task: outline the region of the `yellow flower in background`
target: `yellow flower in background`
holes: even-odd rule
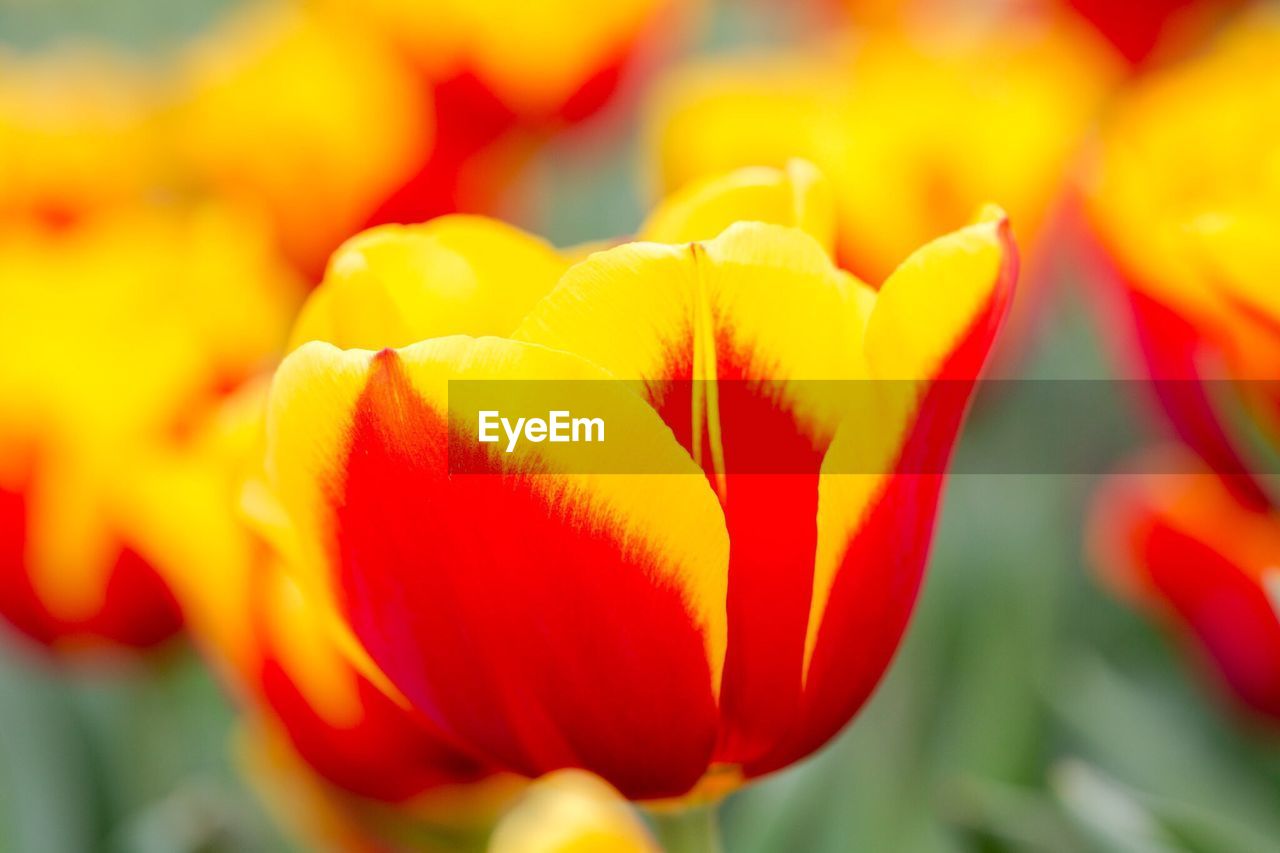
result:
[[[179,102],[170,118],[176,148],[197,182],[263,205],[271,214],[285,252],[305,270],[318,271],[336,244],[359,229],[381,202],[411,177],[432,149],[431,95],[414,73],[383,43],[349,18],[318,15],[305,7],[285,2],[271,2],[243,8],[184,50],[179,60]]]
[[[156,117],[157,81],[143,66],[120,53],[98,46],[67,44],[43,53],[20,53],[0,46],[0,224],[31,218],[56,225],[65,224],[93,210],[138,197],[156,181],[166,164]]]
[[[1132,89],[1117,103],[1104,130],[1102,153],[1091,182],[1089,211],[1099,237],[1129,284],[1161,302],[1208,321],[1232,322],[1228,304],[1242,297],[1270,314],[1280,310],[1278,291],[1262,286],[1275,264],[1264,257],[1269,241],[1250,238],[1269,229],[1265,220],[1280,218],[1280,60],[1280,16],[1254,16],[1223,37],[1216,49],[1197,61],[1159,74]],[[1240,290],[1251,273],[1261,278],[1252,297]]]
[[[279,347],[298,292],[297,282],[276,255],[260,222],[228,208],[140,209],[94,217],[66,229],[11,228],[0,234],[0,453],[0,500],[4,533],[0,565],[0,612],[31,638],[55,647],[101,644],[148,645],[168,637],[180,624],[175,604],[144,544],[154,535],[154,519],[133,513],[130,492],[159,455],[181,454],[201,418],[226,391],[269,364]],[[165,522],[179,527],[200,521],[176,515]]]
[[[1116,72],[1109,53],[1082,29],[1009,23],[999,27],[942,29],[928,32],[875,32],[800,54],[779,54],[716,59],[673,73],[652,103],[650,125],[660,185],[669,191],[724,169],[758,163],[778,165],[795,156],[813,161],[831,178],[837,203],[836,247],[840,264],[867,281],[881,281],[912,248],[966,223],[985,200],[999,199],[1034,268],[1041,260],[1046,227],[1061,202],[1071,162]]]

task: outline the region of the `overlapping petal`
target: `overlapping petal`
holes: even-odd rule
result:
[[[293,331],[293,348],[310,340],[326,341],[345,348],[401,347],[428,338],[453,334],[508,335],[538,299],[547,294],[569,264],[547,243],[502,223],[474,216],[452,215],[411,226],[387,225],[365,231],[343,244],[333,256],[324,280],[308,301]]]
[[[715,699],[726,641],[723,608],[727,543],[713,494],[701,478],[685,476],[564,475],[545,470],[537,452],[479,459],[489,473],[449,475],[450,444],[477,446],[471,424],[450,423],[445,399],[449,379],[607,379],[599,369],[573,356],[502,339],[436,338],[401,350],[341,352],[325,344],[309,344],[288,357],[276,377],[269,431],[269,472],[291,514],[307,520],[305,538],[315,540],[352,631],[392,682],[427,716],[511,769],[531,775],[559,767],[590,766],[638,797],[680,794],[701,776],[715,742]],[[649,452],[696,471],[656,415],[621,388],[612,391],[632,427],[649,431]]]

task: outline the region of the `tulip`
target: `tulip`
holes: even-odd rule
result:
[[[1066,0],[1065,4],[1094,26],[1136,69],[1170,58],[1184,55],[1203,41],[1224,18],[1248,4],[1242,0],[1159,0],[1137,4],[1120,4],[1099,0]]]
[[[191,452],[155,462],[134,491],[133,511],[150,520],[148,548],[159,555],[197,643],[247,714],[241,752],[252,779],[283,822],[300,836],[357,848],[391,827],[417,827],[455,838],[479,833],[513,793],[513,781],[450,746],[421,716],[407,710],[373,684],[339,647],[324,618],[281,569],[281,560],[298,559],[291,529],[260,484],[254,460],[259,443],[264,389],[255,381],[224,402],[190,441]],[[328,340],[348,347],[398,344],[457,331],[484,332],[495,319],[509,332],[533,303],[552,288],[570,261],[543,242],[506,225],[470,216],[449,216],[418,226],[384,226],[353,238],[335,255],[324,283],[311,295],[294,329],[295,346],[308,340]],[[749,169],[706,184],[695,201],[677,197],[654,213],[645,233],[714,228],[737,205],[763,218],[812,220],[828,188],[811,166],[794,162],[787,170]],[[544,784],[499,831],[505,845],[547,844],[567,836],[533,814],[569,814],[587,822],[572,838],[612,827],[607,839],[648,838],[622,807],[608,802],[605,785],[572,777]],[[258,534],[230,512],[241,489]],[[164,521],[180,507],[182,517],[200,520],[200,527],[173,531]],[[486,304],[514,306],[505,320],[476,310]],[[513,280],[525,284],[526,294],[509,285]]]
[[[1104,276],[1130,305],[1128,335],[1136,342],[1146,374],[1157,380],[1161,403],[1185,443],[1223,475],[1242,500],[1260,509],[1272,503],[1263,485],[1250,475],[1244,451],[1201,380],[1238,380],[1254,414],[1268,430],[1280,422],[1280,395],[1269,381],[1280,373],[1280,304],[1274,283],[1280,260],[1274,237],[1280,214],[1280,144],[1270,125],[1269,103],[1280,109],[1280,64],[1273,59],[1280,44],[1280,27],[1273,18],[1248,20],[1203,59],[1147,79],[1119,104],[1104,136],[1104,147],[1092,186],[1089,210],[1104,260]]]
[[[1102,491],[1094,525],[1099,562],[1123,595],[1177,625],[1243,705],[1274,719],[1280,712],[1280,625],[1276,616],[1274,566],[1280,547],[1280,527],[1272,485],[1254,469],[1250,443],[1223,409],[1232,396],[1214,392],[1209,383],[1238,390],[1239,413],[1256,418],[1262,438],[1274,441],[1280,406],[1274,378],[1280,375],[1280,303],[1275,286],[1280,257],[1275,238],[1280,219],[1280,146],[1267,104],[1280,107],[1280,63],[1274,61],[1280,30],[1273,18],[1249,20],[1202,59],[1147,78],[1120,102],[1107,129],[1090,201],[1091,218],[1103,252],[1103,278],[1124,301],[1126,328],[1142,372],[1153,379],[1158,400],[1192,462],[1179,462],[1181,474],[1124,478]]]
[[[1085,22],[1110,44],[1132,69],[1139,70],[1185,55],[1204,41],[1224,19],[1247,4],[1242,0],[1150,0],[1140,3],[1116,3],[1105,0],[1017,0],[996,4],[973,4],[952,0],[844,0],[848,11],[857,21],[878,26],[900,26],[951,18],[972,25],[990,24],[993,19],[1064,19]]]
[[[178,103],[169,115],[178,158],[199,184],[259,203],[271,214],[284,250],[304,270],[320,269],[333,248],[362,225],[384,199],[408,181],[433,146],[429,91],[381,40],[354,22],[317,13],[295,4],[269,3],[240,10],[184,49],[179,61]]]
[[[1104,488],[1094,509],[1091,527],[1094,554],[1107,582],[1124,598],[1154,613],[1181,634],[1242,706],[1275,725],[1280,722],[1280,515],[1274,510],[1262,510],[1242,504],[1211,471],[1192,473],[1118,476]],[[1195,467],[1187,462],[1181,470],[1193,471]]]
[[[503,201],[523,164],[554,134],[591,116],[611,101],[627,72],[647,64],[646,55],[667,45],[700,3],[678,4],[663,0],[623,0],[605,5],[575,0],[536,3],[473,3],[466,0],[434,0],[426,3],[401,0],[375,0],[352,5],[348,0],[322,0],[323,7],[340,13],[352,11],[406,57],[431,88],[436,144],[413,177],[376,209],[367,225],[417,221],[456,211],[491,212]]]
[[[532,6],[522,3],[476,4],[458,0],[437,0],[427,3],[398,0],[374,0],[359,9],[389,39],[405,49],[422,72],[437,82],[469,77],[516,116],[537,118],[591,106],[582,101],[599,93],[587,91],[604,83],[599,77],[613,78],[644,32],[660,14],[672,11],[667,0],[627,0],[603,7],[578,0],[557,0]],[[330,5],[339,9],[350,5],[346,0],[330,0]]]
[[[302,334],[273,379],[268,420],[266,479],[299,543],[298,583],[331,611],[358,664],[461,745],[500,768],[531,778],[566,767],[591,771],[634,800],[713,795],[811,754],[853,718],[887,667],[907,622],[923,572],[945,467],[968,397],[1009,301],[1017,261],[1007,223],[998,210],[916,251],[876,290],[835,267],[820,241],[793,224],[828,222],[831,215],[805,209],[832,197],[798,168],[733,175],[665,210],[657,221],[712,228],[734,194],[752,201],[751,216],[781,214],[787,223],[739,222],[689,243],[672,224],[665,243],[629,243],[590,255],[553,276],[553,263],[506,266],[498,247],[527,240],[485,220],[467,220],[471,239],[431,239],[432,224],[360,237],[336,254],[315,300],[358,306],[343,289],[366,287],[367,303],[407,340],[404,318],[416,318],[433,337],[371,351],[369,334]],[[450,473],[449,441],[476,442],[471,422],[450,422],[446,402],[450,380],[506,380],[508,390],[543,379],[589,380],[654,474],[563,471],[546,443],[466,455],[473,473]],[[910,393],[877,395],[860,407],[844,406],[805,380],[895,380]],[[303,315],[360,329],[345,310],[307,308]],[[737,469],[759,459],[784,460],[788,472],[764,475]]]
[[[715,59],[677,71],[664,82],[652,103],[650,123],[661,186],[666,192],[730,168],[761,163],[778,165],[795,156],[815,162],[832,180],[837,200],[836,241],[840,264],[868,282],[882,281],[915,247],[963,225],[974,210],[989,198],[1001,199],[1034,271],[1047,263],[1071,163],[1117,71],[1109,51],[1079,27],[1045,28],[1011,23],[1005,26],[942,29],[938,32],[876,31],[838,43],[812,46],[803,53]]]
[[[0,610],[20,632],[52,648],[153,646],[172,635],[181,625],[179,607],[158,572],[149,546],[155,519],[135,512],[130,492],[158,458],[185,454],[193,424],[229,389],[260,368],[279,349],[297,284],[261,236],[259,223],[228,210],[202,209],[179,212],[140,210],[94,218],[54,233],[38,227],[8,230],[0,240],[0,423]],[[175,510],[162,518],[170,530],[194,522]]]

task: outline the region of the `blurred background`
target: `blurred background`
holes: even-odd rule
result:
[[[167,393],[181,414],[198,410],[204,389],[268,369],[290,315],[338,242],[363,227],[459,210],[491,213],[565,246],[633,234],[660,193],[714,169],[805,155],[833,174],[842,216],[840,262],[874,283],[913,246],[957,226],[984,199],[1008,206],[1025,253],[1023,292],[997,374],[1038,380],[1133,376],[1132,350],[1113,329],[1082,212],[1081,189],[1110,102],[1200,50],[1243,4],[1139,3],[1108,13],[1103,4],[924,3],[737,0],[610,4],[471,7],[497,34],[466,35],[466,61],[451,57],[445,25],[410,26],[413,4],[260,4],[239,0],[0,0],[0,314],[3,409],[10,448],[54,417],[111,421],[88,455],[113,453],[127,430],[86,401],[53,406],[36,390],[61,380],[59,370],[22,371],[65,343],[117,375],[85,382],[122,382],[148,403]],[[730,797],[722,816],[729,851],[1280,850],[1280,742],[1275,729],[1240,710],[1176,630],[1108,593],[1088,549],[1085,520],[1100,480],[1129,447],[1172,434],[1147,399],[1075,437],[1081,475],[973,474],[1001,453],[1011,411],[1023,432],[1054,431],[1055,417],[996,394],[974,411],[960,450],[966,472],[950,479],[926,586],[903,649],[873,701],[836,742],[815,758]],[[126,645],[159,647],[137,656],[66,654],[57,630],[28,626],[0,637],[0,850],[25,853],[295,850],[247,783],[234,751],[237,713],[197,654],[170,630]],[[942,41],[1000,32],[933,65],[901,60],[900,30],[948,21]],[[150,317],[148,295],[195,264],[218,270],[190,287],[214,291],[231,306],[201,296]],[[86,296],[67,290],[115,265],[151,267],[163,281]],[[200,386],[137,388],[152,361],[199,362]],[[98,528],[72,519],[50,537],[89,543]],[[58,287],[75,307],[37,305],[37,287]],[[111,480],[110,473],[71,479],[66,496]],[[177,340],[145,345],[147,323],[164,324]],[[106,354],[96,335],[146,353]],[[849,125],[819,128],[800,117],[816,112]],[[31,324],[75,313],[56,333]],[[1027,51],[1010,43],[1026,27],[1034,33]],[[249,278],[270,283],[248,295]]]

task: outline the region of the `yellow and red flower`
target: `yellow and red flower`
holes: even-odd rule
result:
[[[1117,476],[1101,494],[1094,511],[1092,526],[1093,551],[1106,579],[1120,595],[1167,620],[1187,637],[1246,709],[1280,723],[1280,514],[1273,510],[1262,510],[1242,504],[1211,471],[1196,473]]]
[[[877,29],[805,52],[714,60],[674,73],[654,100],[651,125],[661,186],[669,190],[729,168],[759,163],[778,165],[795,156],[815,162],[832,180],[837,201],[836,245],[839,264],[867,281],[880,282],[917,246],[962,226],[986,199],[1000,199],[1028,259],[1028,270],[1037,281],[1070,219],[1069,179],[1076,154],[1119,70],[1109,50],[1082,27],[1017,21],[987,26]]]
[[[1187,55],[1204,42],[1225,19],[1248,4],[1248,0],[1146,0],[1136,3],[1111,2],[1107,0],[1012,0],[991,4],[968,3],[963,0],[846,0],[845,5],[856,21],[879,26],[896,26],[943,18],[980,25],[990,24],[993,19],[1017,20],[1063,18],[1085,22],[1109,43],[1132,69],[1140,70]]]
[[[1091,217],[1104,253],[1104,279],[1121,298],[1128,339],[1179,439],[1199,465],[1179,463],[1176,470],[1205,472],[1121,479],[1102,494],[1095,524],[1100,562],[1125,593],[1179,623],[1243,703],[1263,715],[1280,718],[1280,619],[1277,615],[1274,568],[1280,558],[1280,524],[1272,480],[1263,475],[1238,420],[1223,410],[1234,402],[1239,410],[1255,418],[1263,441],[1280,437],[1280,397],[1274,379],[1280,375],[1280,249],[1274,236],[1280,232],[1280,98],[1280,21],[1260,17],[1246,20],[1205,57],[1144,80],[1120,102],[1108,126],[1090,203]]]
[[[552,134],[591,116],[610,101],[628,69],[645,64],[644,55],[669,44],[698,4],[679,4],[664,0],[623,0],[603,6],[580,0],[557,0],[545,3],[387,0],[356,4],[344,0],[320,0],[320,5],[339,12],[353,12],[402,52],[430,87],[436,136],[434,147],[412,178],[384,201],[367,221],[369,226],[394,222],[414,222],[453,212],[494,212],[520,168]]]
[[[305,271],[319,271],[336,245],[361,227],[385,199],[405,184],[432,149],[431,93],[421,80],[381,39],[354,20],[319,13],[297,3],[255,4],[233,15],[185,49],[180,59],[177,101],[169,116],[174,147],[195,184],[261,204],[271,215],[284,251]]]
[[[1262,485],[1249,478],[1243,454],[1201,380],[1241,380],[1251,412],[1272,432],[1279,423],[1280,397],[1268,380],[1280,375],[1280,293],[1274,286],[1280,258],[1274,235],[1280,223],[1280,64],[1275,58],[1280,42],[1280,22],[1273,18],[1247,19],[1208,56],[1146,80],[1118,105],[1108,130],[1088,209],[1104,253],[1105,275],[1128,302],[1132,340],[1138,345],[1146,373],[1157,380],[1162,403],[1184,442],[1230,481],[1243,500],[1260,507],[1271,503]]]
[[[28,57],[0,53],[0,215],[35,216],[54,222],[155,195],[231,198],[263,209],[285,254],[304,272],[318,278],[330,253],[343,239],[372,224],[422,219],[459,210],[493,210],[519,167],[549,135],[603,105],[646,34],[670,31],[656,24],[671,9],[667,0],[630,0],[603,7],[574,0],[548,5],[474,3],[440,0],[425,3],[277,0],[230,12],[198,38],[165,52],[131,56],[102,44],[69,46]]]
[[[574,766],[598,774],[632,800],[674,797],[778,769],[818,749],[856,713],[887,667],[909,617],[923,571],[946,464],[970,394],[1010,299],[1017,262],[1007,224],[998,210],[916,251],[876,290],[835,267],[821,243],[794,225],[831,221],[803,208],[832,198],[803,170],[731,176],[681,202],[700,210],[665,210],[666,243],[630,243],[593,254],[557,273],[552,250],[542,247],[543,263],[505,262],[504,246],[535,254],[529,238],[482,219],[378,231],[339,250],[315,299],[339,304],[342,289],[357,288],[396,324],[411,316],[429,324],[419,343],[403,332],[378,349],[340,349],[322,338],[369,347],[368,334],[305,334],[274,378],[268,419],[267,474],[299,543],[299,584],[331,608],[357,662],[459,743],[501,768],[529,777]],[[513,454],[463,451],[473,471],[453,473],[448,456],[475,441],[474,424],[449,420],[447,387],[454,380],[506,380],[508,388],[544,379],[590,380],[657,473],[627,474],[567,470],[540,444]],[[737,222],[690,244],[673,222],[709,229],[735,193],[787,223]],[[859,396],[857,407],[828,390],[832,381],[906,390]],[[303,315],[345,324],[347,311],[309,308]],[[437,308],[466,322],[433,326]],[[760,459],[783,465],[784,473],[756,473]]]
[[[267,364],[280,347],[297,286],[262,235],[258,224],[228,210],[161,211],[149,209],[92,218],[55,232],[37,225],[4,231],[0,245],[0,447],[0,612],[21,631],[44,644],[61,648],[90,645],[150,646],[179,629],[180,613],[145,544],[153,534],[151,520],[134,512],[131,490],[158,457],[185,453],[193,425],[227,390]],[[170,528],[192,521],[176,514],[165,521]]]
[[[1147,0],[1141,3],[1117,3],[1106,0],[1066,0],[1065,5],[1085,19],[1109,41],[1133,67],[1140,68],[1185,55],[1204,42],[1217,26],[1232,13],[1248,5],[1247,0]]]

